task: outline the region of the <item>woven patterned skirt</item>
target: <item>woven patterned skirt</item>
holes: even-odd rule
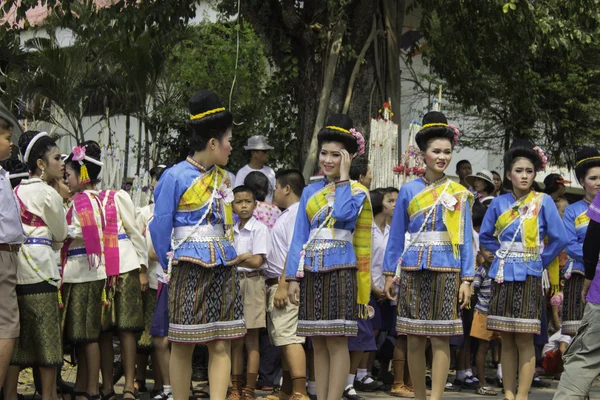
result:
[[[418,271],[402,271],[402,277],[398,297],[398,312],[396,320],[396,329],[399,334],[430,336],[458,336],[463,334],[462,321],[459,314],[458,295],[460,283],[459,272],[438,272],[426,270]]]
[[[60,324],[60,317],[57,288],[46,282],[36,283],[37,284],[17,285],[16,289],[20,318],[20,336],[17,340],[14,349],[11,364],[26,367],[53,367],[62,365],[63,361],[62,342]]]
[[[574,273],[565,283],[563,292],[564,296],[562,310],[562,333],[566,335],[575,335],[581,323],[585,306],[581,299],[581,294],[585,278],[582,274]]]
[[[117,284],[106,288],[108,304],[102,308],[102,331],[144,332],[144,317],[141,310],[143,311],[141,286],[139,278],[139,269],[119,274]]]
[[[543,303],[542,278],[528,275],[526,281],[518,282],[505,282],[501,284],[493,282],[491,294],[492,295],[487,323],[487,329],[496,331],[518,333],[539,334],[541,329],[541,320]]]
[[[217,340],[229,340],[241,338],[247,333],[243,316],[243,301],[241,296],[239,280],[235,266],[219,266],[211,268],[205,268],[189,262],[181,262],[173,267],[169,287],[169,314],[170,320],[168,337],[170,341],[184,343],[205,343]]]
[[[356,269],[344,269],[321,273],[314,273],[306,271],[304,277],[300,283],[300,303],[297,335],[306,337],[317,336],[341,336],[352,337],[358,334],[358,310],[357,298],[358,286]]]
[[[152,342],[152,338],[150,334],[150,331],[153,319],[154,312],[156,305],[157,294],[157,290],[148,288],[145,292],[142,292],[143,316],[145,328],[140,338],[137,343],[137,347],[138,353],[150,353],[153,347]]]
[[[73,343],[87,343],[98,342],[101,331],[101,320],[103,304],[102,301],[102,291],[105,285],[105,280],[98,280],[98,281],[78,283],[65,283],[63,286],[63,297],[64,307],[62,311],[62,318],[61,323],[65,339]]]

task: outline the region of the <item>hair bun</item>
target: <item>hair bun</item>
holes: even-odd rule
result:
[[[100,146],[97,142],[92,140],[88,140],[83,143],[82,146],[84,146],[86,150],[86,156],[99,160],[101,159],[101,150]]]
[[[188,102],[188,106],[189,112],[191,116],[202,114],[206,112],[218,109],[223,108],[223,106],[220,100],[216,94],[212,91],[208,90],[199,90],[190,98]]]
[[[326,129],[331,129],[330,126],[340,128],[348,131],[354,127],[353,121],[351,117],[346,114],[334,114],[329,117],[325,125]]]

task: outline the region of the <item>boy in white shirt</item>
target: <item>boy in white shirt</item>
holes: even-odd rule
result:
[[[232,388],[227,400],[254,399],[260,361],[259,344],[259,328],[266,328],[266,293],[265,280],[263,272],[266,266],[265,262],[269,233],[267,226],[252,216],[256,203],[252,190],[244,186],[238,186],[234,191],[233,210],[239,218],[234,227],[234,244],[238,257],[238,272],[240,276],[240,290],[244,303],[244,315],[247,331],[245,338],[232,341]],[[244,356],[243,352],[244,344],[247,351],[248,358],[246,378],[246,385],[242,388]]]

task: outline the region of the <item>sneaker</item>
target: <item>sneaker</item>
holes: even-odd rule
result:
[[[464,389],[471,389],[476,390],[479,386],[478,382],[476,382],[469,378],[466,378],[462,383],[460,386]],[[456,385],[456,380],[455,383]]]
[[[372,376],[368,375],[367,375],[360,380],[355,380],[354,383],[354,388],[357,390],[367,392],[373,392],[379,389],[383,384],[382,382],[375,380]],[[365,383],[365,381],[370,378],[371,379],[371,383]]]
[[[344,390],[343,395],[343,399],[350,400],[366,400],[366,399],[356,393],[353,386],[349,386]],[[349,393],[353,391],[353,394]]]
[[[407,386],[403,384],[394,384],[389,394],[392,396],[396,397],[405,398],[415,398],[415,394],[413,390],[412,390]]]

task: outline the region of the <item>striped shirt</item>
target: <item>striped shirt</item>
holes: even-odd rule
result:
[[[491,297],[492,278],[488,276],[488,270],[482,265],[477,269],[473,283],[473,287],[478,290],[478,299],[477,303],[474,310],[480,313],[486,315],[488,314]]]

